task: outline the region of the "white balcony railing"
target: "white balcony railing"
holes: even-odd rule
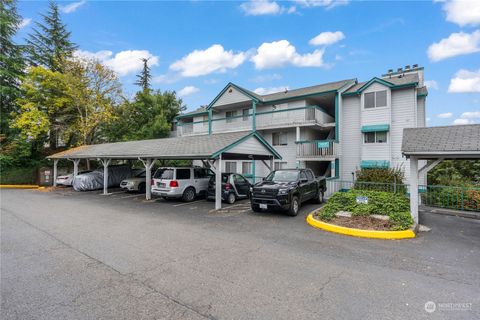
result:
[[[297,146],[297,158],[307,159],[330,158],[334,158],[340,155],[340,149],[338,144],[333,140],[315,140],[311,141],[300,141],[296,142]]]

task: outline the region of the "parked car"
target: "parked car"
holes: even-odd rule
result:
[[[91,172],[85,174],[77,175],[73,181],[73,187],[75,191],[86,191],[93,190],[102,189],[104,184],[104,171],[103,167],[95,170]],[[129,178],[133,176],[138,172],[125,165],[112,165],[108,167],[108,187],[118,187],[122,180]]]
[[[188,202],[193,201],[197,196],[206,194],[210,178],[215,175],[211,169],[196,167],[165,167],[156,170],[152,183],[152,194],[160,196],[166,199],[175,198],[181,198],[183,201]]]
[[[130,178],[124,180],[120,183],[120,187],[127,190],[128,191],[137,191],[141,193],[145,193],[146,189],[147,182],[146,181],[146,170],[142,170],[134,176]],[[150,187],[150,182],[148,184]]]
[[[284,169],[271,172],[263,181],[256,184],[252,187],[251,206],[252,210],[257,212],[266,209],[286,210],[290,216],[296,216],[302,203],[308,200],[314,199],[317,203],[322,203],[326,189],[326,181],[324,177],[315,178],[312,170],[308,169]]]
[[[62,175],[57,177],[56,182],[57,185],[72,186],[73,180],[73,173],[65,175]],[[84,171],[80,171],[79,170],[78,175],[88,173],[93,171],[89,170],[86,170]]]
[[[249,181],[245,177],[240,174],[232,173],[222,173],[222,191],[221,193],[222,201],[226,201],[227,203],[232,204],[238,199],[244,199],[249,198],[251,185]],[[207,192],[207,200],[215,200],[215,193],[216,185],[215,176],[212,176],[209,182]]]

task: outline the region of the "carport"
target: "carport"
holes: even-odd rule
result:
[[[104,171],[104,183],[103,194],[108,195],[108,168],[112,160],[141,160],[145,167],[147,185],[151,180],[152,175],[151,170],[155,160],[201,160],[207,166],[212,167],[215,171],[216,186],[221,186],[222,160],[261,160],[269,169],[273,169],[273,159],[282,159],[274,148],[256,132],[243,131],[227,133],[199,135],[169,138],[88,145],[78,147],[54,154],[48,157],[54,161],[54,183],[57,176],[57,167],[59,159],[67,159],[73,161],[74,167],[74,177],[78,172],[78,164],[81,159],[97,159],[102,163]],[[216,188],[216,194],[215,209],[221,209],[221,188]],[[151,200],[151,189],[146,187],[146,199]]]
[[[410,205],[412,218],[414,219],[415,225],[418,225],[418,207],[419,203],[418,190],[418,179],[419,173],[427,172],[433,168],[443,160],[480,160],[480,124],[473,125],[444,126],[440,127],[418,128],[404,129],[403,133],[402,150],[403,155],[410,159]],[[428,160],[427,164],[423,168],[418,168],[418,160]]]

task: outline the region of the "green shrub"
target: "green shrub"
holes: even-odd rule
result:
[[[20,167],[16,168],[12,168],[2,169],[0,172],[0,184],[35,184],[37,180],[37,168],[27,167]]]
[[[409,199],[402,194],[377,191],[361,190],[350,190],[347,192],[337,192],[329,199],[324,207],[318,212],[318,216],[321,220],[328,221],[334,218],[337,211],[346,211],[351,212],[353,216],[366,216],[374,214],[383,215],[389,215],[393,230],[404,230],[409,228],[413,222],[409,212]],[[364,196],[368,197],[368,204],[358,204],[356,200],[358,196]]]
[[[357,180],[355,181],[354,188],[361,190],[372,190],[392,192],[405,193],[406,191],[406,187],[403,183],[404,179],[404,173],[401,168],[397,167],[398,168],[368,168],[362,169],[356,172]]]

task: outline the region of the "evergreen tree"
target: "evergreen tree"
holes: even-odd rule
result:
[[[33,34],[30,34],[27,43],[29,47],[28,53],[30,62],[34,65],[42,65],[54,71],[62,71],[62,62],[67,58],[72,56],[74,51],[78,47],[70,41],[70,37],[71,33],[66,29],[66,25],[61,22],[58,5],[54,1],[50,1],[49,6],[49,11],[46,15],[42,15],[44,23],[35,22],[37,27],[33,29]]]
[[[0,3],[0,89],[1,104],[0,115],[0,134],[3,136],[9,133],[10,114],[17,109],[16,99],[20,96],[20,78],[23,74],[25,64],[22,54],[22,47],[14,43],[12,39],[18,30],[21,17],[17,14],[16,5],[16,1],[12,0],[1,0]]]
[[[150,90],[150,83],[151,77],[150,68],[148,65],[148,58],[142,58],[143,66],[143,68],[141,72],[137,76],[138,80],[134,84],[139,86],[144,90],[142,91],[146,92]]]

